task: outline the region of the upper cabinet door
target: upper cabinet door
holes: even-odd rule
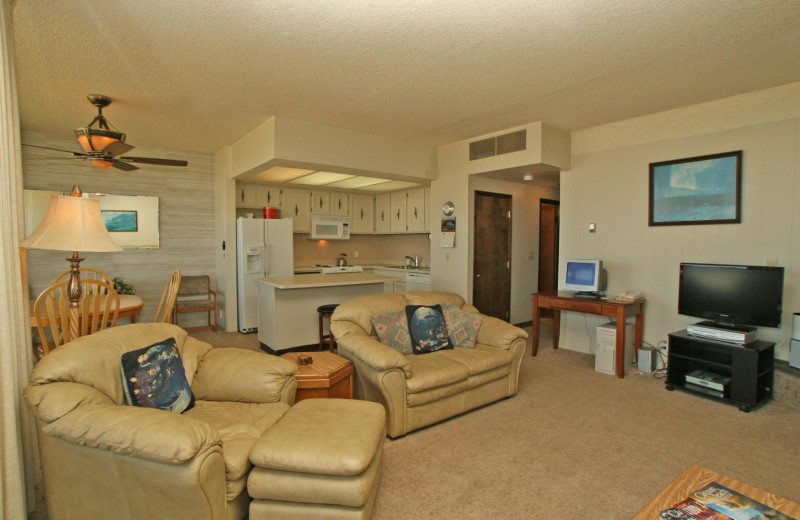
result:
[[[310,198],[308,190],[298,189],[283,189],[283,207],[281,213],[281,218],[289,218],[293,219],[293,232],[298,233],[306,233],[310,232]]]
[[[257,207],[263,207],[268,206],[280,209],[282,208],[281,203],[281,188],[274,186],[257,186],[256,193]]]
[[[244,208],[253,208],[258,207],[256,197],[256,185],[241,184],[237,184],[236,206]]]
[[[374,230],[375,217],[374,216],[374,199],[373,195],[353,194],[350,197],[352,211],[350,215],[351,219],[350,225],[351,233],[372,233]]]
[[[389,233],[391,230],[391,211],[390,194],[383,194],[375,196],[375,233]]]
[[[414,233],[425,231],[425,196],[424,189],[416,189],[407,192],[407,232]]]
[[[391,214],[391,232],[395,233],[396,232],[403,233],[407,231],[407,192],[395,192],[390,194]]]
[[[331,192],[331,202],[330,211],[331,215],[342,216],[350,216],[350,194],[339,192]]]
[[[330,215],[330,192],[318,190],[311,190],[311,213],[313,214]]]

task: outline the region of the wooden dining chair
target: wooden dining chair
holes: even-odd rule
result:
[[[88,267],[79,267],[80,275],[80,280],[88,279],[92,279],[101,281],[113,287],[113,281],[109,275],[99,269]],[[70,276],[71,270],[67,270],[57,275],[53,282],[55,284],[61,281],[68,281]]]
[[[173,310],[180,285],[182,276],[180,270],[175,270],[171,275],[163,291],[161,299],[154,318],[154,322],[172,323],[173,318]]]
[[[120,297],[110,284],[95,279],[80,279],[82,292],[78,307],[78,334],[74,338],[69,327],[70,314],[69,281],[61,281],[46,288],[37,298],[33,306],[33,312],[41,344],[40,348],[33,348],[36,361],[54,349],[78,337],[90,334],[116,325],[120,307]]]
[[[190,331],[205,330],[209,329],[216,331],[218,326],[217,317],[217,298],[216,291],[211,288],[210,279],[210,275],[197,275],[195,276],[184,276],[182,277],[176,301],[173,312],[174,316],[174,324],[178,325],[178,315],[183,313],[204,312],[207,314],[207,326],[184,327],[185,330]]]

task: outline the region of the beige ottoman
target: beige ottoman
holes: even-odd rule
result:
[[[377,492],[385,434],[385,412],[382,406],[372,402],[343,399],[307,399],[296,404],[254,444],[250,453],[250,459],[254,466],[248,477],[248,493],[253,499],[250,505],[250,520],[283,519],[370,519]]]

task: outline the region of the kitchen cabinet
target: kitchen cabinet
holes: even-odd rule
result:
[[[330,210],[330,215],[341,216],[350,216],[350,208],[351,194],[340,192],[332,192],[330,195],[331,199]]]
[[[417,189],[408,191],[406,201],[407,210],[406,221],[406,231],[410,233],[425,232],[425,195],[423,189]]]
[[[391,230],[391,200],[389,194],[383,194],[375,196],[375,233],[389,233]]]
[[[241,184],[237,184],[236,207],[245,208],[253,208],[257,207],[256,190],[256,185]]]
[[[431,232],[431,223],[432,217],[431,208],[430,191],[429,187],[424,189],[424,207],[425,211],[424,222],[424,232]]]
[[[281,188],[274,186],[256,186],[256,206],[261,207],[270,206],[278,209],[282,209],[281,202]]]
[[[390,194],[391,218],[390,231],[394,233],[396,232],[403,233],[407,232],[407,192],[395,192]]]
[[[317,190],[311,190],[311,214],[327,215],[331,214],[330,210],[331,208],[330,204],[331,200],[331,193],[327,191]]]
[[[298,189],[283,189],[283,199],[282,218],[289,218],[293,219],[293,232],[297,233],[310,232],[310,194],[308,190]]]
[[[350,197],[350,203],[352,210],[350,215],[351,219],[350,228],[351,233],[373,233],[375,220],[374,209],[374,198],[372,195],[352,194]]]

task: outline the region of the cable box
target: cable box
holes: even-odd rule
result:
[[[742,345],[755,341],[756,337],[756,329],[751,327],[721,327],[710,321],[705,321],[687,326],[686,330],[688,334],[695,336]]]
[[[689,384],[697,385],[718,391],[723,391],[730,382],[731,378],[727,376],[723,376],[712,372],[701,370],[696,370],[685,374],[685,382]]]

